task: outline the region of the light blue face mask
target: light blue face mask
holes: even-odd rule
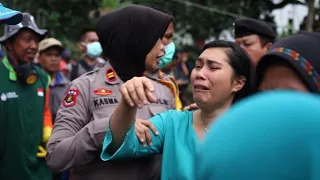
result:
[[[175,52],[175,44],[173,42],[169,43],[166,47],[165,45],[165,55],[163,56],[159,59],[159,63],[158,68],[161,69],[165,67],[170,63],[171,63]]]
[[[94,59],[98,57],[102,54],[102,50],[103,51],[100,43],[98,42],[93,42],[88,44],[87,45],[87,54],[90,58]]]

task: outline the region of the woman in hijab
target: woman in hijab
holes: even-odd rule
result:
[[[278,41],[271,47],[270,51],[263,56],[257,67],[257,83],[259,92],[273,89],[290,89],[315,93],[320,93],[320,60],[319,62],[320,53],[319,49],[320,45],[320,33],[311,32],[305,32],[283,38]]]
[[[120,160],[109,162],[104,162],[99,159],[102,145],[109,119],[120,100],[121,96],[119,91],[122,84],[128,80],[136,76],[143,76],[144,70],[157,70],[157,57],[164,56],[164,45],[159,41],[164,35],[168,26],[172,20],[172,17],[168,15],[144,6],[134,5],[130,5],[108,13],[101,17],[97,23],[97,32],[103,51],[103,55],[108,60],[103,68],[97,69],[78,78],[71,83],[67,94],[58,112],[52,135],[47,146],[48,154],[46,159],[49,166],[54,172],[60,172],[70,168],[70,179],[85,180],[89,179],[100,180],[105,179],[128,180],[126,179],[135,180],[156,179],[160,178],[161,156],[133,159]],[[174,109],[174,97],[168,87],[155,81],[151,81],[159,91],[157,96],[158,103],[150,104],[139,110],[134,118],[148,119],[158,113],[163,112],[169,109]],[[139,119],[136,124],[136,128],[138,131],[142,123],[148,123],[148,121]],[[156,45],[156,49],[152,49]]]
[[[320,120],[319,122],[320,112],[317,108],[320,107],[320,99],[318,95],[314,95],[298,92],[282,90],[264,93],[249,98],[236,105],[228,112],[221,116],[211,128],[195,159],[195,179],[200,180],[320,180]]]
[[[171,110],[157,115],[150,119],[158,131],[151,135],[152,142],[145,146],[141,146],[135,135],[134,123],[137,110],[147,104],[156,102],[155,97],[159,91],[154,88],[149,79],[142,77],[136,77],[126,82],[121,88],[122,98],[114,112],[109,122],[109,126],[105,138],[101,158],[106,161],[123,158],[147,156],[154,154],[163,154],[161,179],[193,179],[193,153],[197,151],[198,146],[203,137],[207,132],[207,126],[218,116],[230,107],[234,103],[244,98],[250,94],[252,64],[246,53],[237,45],[231,42],[223,41],[214,41],[205,45],[203,51],[196,61],[195,66],[191,74],[191,79],[193,96],[200,109],[195,111],[177,111]],[[155,51],[160,43],[160,39],[151,51],[151,53]],[[141,133],[149,135],[149,129]],[[157,57],[152,60],[157,61]],[[146,139],[139,139],[143,141]]]

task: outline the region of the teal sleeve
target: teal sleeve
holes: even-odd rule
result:
[[[112,133],[110,128],[110,124],[109,124],[104,141],[101,156],[102,161],[108,161],[114,159],[118,159],[132,157],[141,157],[150,155],[154,154],[158,154],[162,153],[164,141],[165,137],[166,131],[173,128],[167,128],[167,122],[169,117],[168,115],[168,111],[157,115],[149,119],[157,129],[159,133],[157,136],[150,131],[152,138],[152,146],[149,146],[143,147],[136,136],[134,130],[135,125],[134,123],[126,134],[123,142],[119,149],[113,154],[109,154],[107,150],[112,141]]]

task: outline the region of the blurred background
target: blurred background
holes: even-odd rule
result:
[[[6,6],[26,12],[28,12],[35,16],[37,24],[42,28],[50,29],[49,36],[55,37],[62,41],[72,52],[76,56],[79,52],[74,42],[78,40],[83,29],[90,28],[94,28],[97,18],[103,14],[131,3],[140,4],[155,4],[163,7],[169,10],[175,16],[175,32],[174,41],[178,47],[186,47],[193,51],[200,47],[207,41],[214,39],[233,39],[232,28],[233,21],[237,18],[246,17],[261,19],[270,23],[277,32],[279,37],[294,33],[300,30],[308,30],[320,31],[319,11],[320,13],[319,0],[191,0],[187,1],[181,0],[93,0],[3,0],[2,3]]]
[[[278,38],[301,31],[320,31],[320,22],[319,15],[320,9],[319,4],[319,0],[187,0],[115,0],[3,0],[2,3],[8,7],[30,13],[35,16],[37,24],[42,28],[49,29],[49,36],[59,39],[71,53],[73,59],[79,59],[81,54],[77,45],[83,30],[95,27],[95,22],[101,15],[131,3],[149,5],[151,4],[161,6],[171,12],[175,19],[175,28],[174,41],[178,49],[188,52],[188,61],[192,64],[200,49],[209,40],[220,39],[233,40],[233,23],[235,19],[243,17],[249,17],[263,20],[269,23],[277,33]]]

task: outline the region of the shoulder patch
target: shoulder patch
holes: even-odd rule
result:
[[[75,105],[77,101],[77,96],[81,93],[79,93],[78,89],[69,89],[66,94],[64,99],[63,100],[63,105],[66,107],[70,107]]]
[[[116,79],[116,74],[114,70],[115,69],[110,68],[106,70],[106,77],[109,82],[115,81]]]

